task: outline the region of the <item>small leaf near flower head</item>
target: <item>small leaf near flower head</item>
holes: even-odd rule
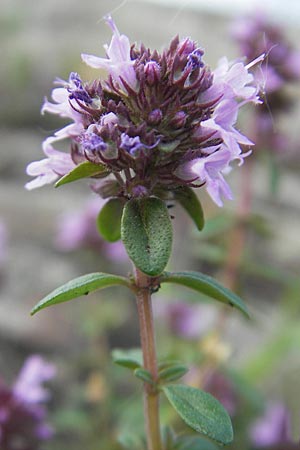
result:
[[[109,242],[115,242],[119,240],[121,236],[121,220],[124,203],[121,199],[117,198],[111,198],[103,207],[100,212],[97,219],[97,227],[100,234]]]
[[[197,196],[192,189],[187,186],[183,186],[183,187],[176,189],[174,192],[175,199],[179,202],[192,219],[196,225],[198,230],[201,231],[204,226],[204,219],[202,207],[200,202]]]
[[[32,315],[46,307],[65,302],[90,293],[100,289],[115,285],[123,285],[131,288],[130,283],[127,278],[105,273],[92,273],[74,279],[53,291],[45,297],[32,309],[31,314]]]
[[[121,366],[134,370],[138,368],[141,368],[143,364],[143,359],[142,352],[140,348],[133,348],[125,350],[121,349],[114,349],[112,352],[112,358],[114,363]]]
[[[215,280],[211,277],[201,273],[189,271],[181,272],[170,273],[166,272],[160,277],[159,281],[160,283],[169,282],[185,286],[201,293],[221,302],[228,304],[235,307],[241,311],[246,317],[250,317],[246,306],[240,297],[235,294],[225,287],[220,284]]]
[[[132,199],[125,205],[122,218],[121,229],[122,239],[129,257],[140,270],[150,276],[156,276],[162,273],[170,257],[172,242],[172,227],[168,211],[164,202],[156,197],[148,197],[146,198]]]
[[[182,377],[183,376],[188,372],[188,368],[186,366],[182,365],[173,365],[173,366],[163,369],[159,371],[159,380],[164,382],[168,382],[175,381]]]
[[[183,420],[188,425],[196,431],[205,435],[219,443],[227,444],[233,441],[233,432],[230,417],[222,405],[211,395],[195,388],[183,385],[169,385],[162,388],[163,391],[171,404]]]
[[[71,171],[65,175],[56,182],[55,187],[59,187],[60,186],[83,178],[92,177],[100,177],[108,175],[109,173],[104,165],[99,164],[95,164],[88,161],[86,161],[77,166]]]
[[[155,386],[155,383],[150,372],[142,368],[138,368],[134,370],[134,375],[138,378],[144,382],[149,384]]]

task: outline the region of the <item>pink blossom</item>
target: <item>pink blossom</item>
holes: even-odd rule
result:
[[[224,178],[223,173],[228,171],[229,165],[232,159],[232,156],[230,151],[224,147],[220,150],[205,157],[203,157],[193,160],[190,164],[190,171],[199,177],[200,181],[205,183],[206,190],[216,204],[221,207],[223,204],[222,197],[228,199],[232,199],[232,193],[228,184]]]
[[[257,87],[253,86],[253,75],[248,72],[248,68],[240,61],[230,63],[226,57],[222,57],[219,61],[217,68],[214,71],[214,83],[223,85],[223,90],[224,94],[222,99],[229,98],[229,99],[236,98],[245,99],[243,100],[258,102],[259,98],[257,95],[258,91]]]
[[[82,115],[75,110],[72,106],[70,99],[70,95],[66,87],[69,83],[59,79],[59,83],[65,84],[65,87],[53,89],[52,94],[52,98],[55,103],[49,102],[46,98],[41,111],[43,115],[46,112],[57,115],[63,118],[67,118],[72,119],[73,123],[66,126],[54,133],[54,135],[46,139],[43,145],[47,145],[59,140],[76,136],[80,134],[83,130],[82,119]]]
[[[29,182],[25,185],[26,189],[31,190],[35,188],[43,186],[54,182],[60,177],[66,174],[76,167],[70,155],[59,151],[55,149],[49,144],[46,146],[44,146],[44,153],[49,157],[39,161],[35,161],[29,164],[26,170],[27,174],[36,177],[36,178]]]
[[[110,16],[106,16],[106,22],[110,27],[113,32],[113,34],[110,45],[104,45],[105,51],[106,49],[107,58],[99,57],[87,54],[82,54],[82,59],[85,63],[94,68],[107,70],[114,80],[119,83],[121,87],[123,87],[122,78],[132,89],[137,90],[137,80],[134,68],[133,69],[134,62],[131,58],[130,52],[131,48],[130,42],[127,36],[120,34],[113,20]]]

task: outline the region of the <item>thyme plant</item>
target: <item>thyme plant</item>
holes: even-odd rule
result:
[[[94,192],[107,200],[97,218],[98,229],[105,239],[111,242],[122,240],[133,266],[133,272],[128,278],[106,273],[92,273],[77,278],[58,288],[41,300],[33,309],[33,314],[49,306],[70,300],[110,286],[120,285],[130,290],[136,298],[139,319],[142,360],[134,353],[114,352],[115,362],[131,369],[144,385],[144,409],[147,450],[187,449],[189,437],[177,438],[171,432],[162,436],[159,415],[159,396],[164,395],[186,424],[197,432],[222,444],[229,444],[234,437],[229,416],[221,404],[210,394],[175,382],[187,372],[186,367],[177,362],[157,360],[152,310],[151,295],[159,289],[161,284],[168,283],[185,286],[238,309],[247,315],[247,308],[239,297],[205,274],[185,271],[174,273],[165,271],[172,249],[172,225],[168,207],[177,202],[193,220],[199,231],[203,228],[204,221],[202,208],[194,189],[205,188],[215,203],[222,207],[223,199],[233,198],[225,177],[235,160],[240,166],[250,151],[242,152],[241,146],[252,146],[252,142],[235,128],[239,109],[249,102],[259,103],[258,90],[248,69],[262,57],[245,66],[240,60],[230,63],[224,57],[214,72],[203,61],[204,51],[191,38],[180,39],[176,36],[164,52],[152,51],[144,46],[131,45],[129,39],[120,33],[111,17],[105,18],[112,31],[112,40],[106,49],[106,58],[82,54],[83,61],[95,69],[105,69],[108,75],[106,79],[97,78],[91,82],[83,82],[77,73],[72,72],[68,81],[56,80],[57,87],[52,92],[53,102],[45,100],[42,111],[69,118],[72,122],[44,141],[43,148],[46,158],[28,165],[27,173],[35,178],[26,185],[29,190],[56,181],[56,187],[85,178],[92,179],[91,187]],[[69,154],[58,150],[53,146],[66,137],[71,142]],[[201,436],[192,442],[200,448]]]

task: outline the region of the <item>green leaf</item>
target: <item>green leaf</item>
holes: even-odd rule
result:
[[[191,187],[186,186],[176,189],[174,192],[175,200],[177,200],[189,215],[196,225],[198,230],[201,231],[204,226],[204,217],[202,207],[200,202],[197,196]]]
[[[176,446],[175,449],[178,450],[218,450],[219,448],[218,446],[204,438],[195,436],[183,436],[179,438],[178,438],[176,442]]]
[[[122,434],[122,435],[118,437],[118,441],[124,449],[129,450],[146,450],[142,438],[138,436],[134,435],[130,432],[127,432]]]
[[[177,380],[183,376],[187,373],[189,369],[186,366],[182,365],[176,365],[164,369],[160,371],[159,372],[159,380],[161,380],[165,382],[169,382]]]
[[[120,349],[114,349],[112,352],[112,358],[114,362],[115,363],[121,366],[131,369],[136,370],[134,369],[142,367],[143,363],[143,359],[142,352],[140,348],[135,348],[126,350]]]
[[[124,203],[122,199],[116,198],[111,198],[102,208],[98,216],[97,221],[97,227],[100,234],[109,242],[115,242],[119,240],[121,236],[121,220]]]
[[[138,378],[145,382],[155,386],[156,384],[152,378],[151,373],[148,371],[142,368],[138,368],[134,370],[134,375]]]
[[[166,396],[171,404],[183,420],[188,425],[196,431],[205,435],[219,443],[227,444],[233,441],[233,432],[230,417],[222,405],[211,395],[195,388],[182,385],[170,385],[162,388]]]
[[[158,363],[158,367],[159,371],[163,370],[167,368],[169,368],[173,366],[182,365],[182,364],[180,360],[163,360],[159,362]]]
[[[130,282],[126,278],[110,274],[102,273],[92,273],[74,279],[53,291],[45,297],[32,309],[31,314],[32,315],[45,308],[56,304],[66,302],[73,299],[110,286],[117,285],[123,285],[131,288]]]
[[[109,172],[105,166],[100,164],[95,164],[88,161],[82,163],[77,166],[72,170],[61,178],[56,182],[55,187],[58,187],[65,184],[84,178],[91,177],[95,177],[108,175]]]
[[[169,259],[172,245],[172,227],[171,222],[167,208],[164,202],[158,198],[154,197],[148,197],[150,198],[133,199],[126,203],[123,213],[121,227],[121,236],[128,254],[130,258],[138,268],[147,275],[154,276],[161,274]]]
[[[187,271],[185,272],[180,272],[170,273],[166,272],[160,277],[159,281],[160,283],[169,282],[185,286],[210,297],[221,302],[228,304],[239,309],[246,317],[250,317],[246,306],[240,297],[235,294],[225,287],[220,284],[214,279],[211,277],[198,272]]]

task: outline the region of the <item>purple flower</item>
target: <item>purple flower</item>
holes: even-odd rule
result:
[[[104,45],[107,54],[107,58],[96,57],[96,56],[86,54],[82,54],[82,59],[85,63],[94,68],[107,70],[114,80],[124,89],[124,81],[133,89],[136,90],[138,84],[135,71],[133,67],[134,63],[130,55],[131,45],[127,36],[120,34],[111,16],[106,16],[106,22],[110,27],[113,32],[113,34],[110,45]]]
[[[229,173],[235,160],[241,164],[248,152],[242,153],[242,147],[254,145],[251,141],[235,128],[240,108],[250,102],[259,104],[258,89],[249,70],[264,57],[260,56],[246,66],[240,61],[229,63],[225,57],[221,59],[216,70],[212,72],[203,60],[204,52],[190,37],[180,40],[177,36],[161,54],[141,46],[131,45],[127,37],[120,34],[111,17],[105,19],[113,31],[111,43],[106,47],[107,59],[84,54],[82,59],[93,67],[107,69],[108,77],[104,81],[97,79],[89,83],[83,83],[78,74],[72,72],[64,88],[55,88],[52,95],[54,103],[46,101],[42,110],[72,119],[71,123],[44,141],[44,152],[52,143],[68,137],[71,141],[71,159],[64,161],[66,170],[73,166],[87,160],[107,167],[107,176],[115,177],[116,182],[111,193],[127,200],[136,195],[136,185],[143,194],[150,196],[167,190],[171,197],[176,189],[183,186],[200,187],[203,183],[214,201],[221,207],[224,198],[232,198],[231,191],[223,175]],[[59,152],[48,159],[28,166],[28,173],[39,178],[26,185],[31,188],[55,181],[58,175],[66,173],[61,167],[63,155]],[[109,183],[104,186],[101,181],[101,186],[94,186],[93,190],[105,198],[109,197],[107,187]]]
[[[37,355],[31,355],[25,362],[13,387],[14,394],[23,401],[27,403],[38,403],[43,402],[49,398],[49,392],[43,387],[43,383],[52,379],[56,373],[55,365],[45,362],[41,356]]]
[[[229,165],[232,159],[232,155],[228,149],[224,148],[204,157],[198,158],[186,164],[182,169],[186,171],[187,175],[192,179],[196,176],[200,181],[205,183],[206,189],[209,194],[216,204],[221,207],[223,204],[222,198],[232,199],[232,195],[231,190],[228,184],[225,180],[223,174],[227,172],[229,168]]]
[[[215,311],[208,305],[189,305],[184,302],[178,301],[172,301],[171,303],[161,302],[156,302],[154,311],[157,316],[162,319],[164,324],[167,324],[171,332],[186,339],[198,339],[209,331],[215,322]]]
[[[39,355],[33,355],[26,360],[17,380],[12,388],[7,387],[0,379],[0,448],[4,450],[39,450],[42,441],[49,440],[53,435],[53,430],[46,422],[46,411],[44,403],[49,397],[48,391],[41,385],[46,381],[52,379],[55,374],[55,366],[46,362]]]
[[[74,99],[85,103],[90,104],[94,101],[92,99],[86,90],[83,86],[82,81],[80,77],[77,73],[73,72],[70,74],[69,81],[69,85],[67,88],[68,92],[70,93],[69,98],[70,100]]]
[[[140,140],[139,136],[131,137],[126,134],[127,133],[122,133],[121,136],[121,141],[120,148],[133,155],[134,155],[134,153],[144,147]]]
[[[104,151],[107,149],[107,145],[100,136],[93,132],[88,129],[87,131],[83,133],[80,137],[80,142],[83,148],[88,151],[92,151],[92,152],[96,150]]]
[[[187,63],[186,67],[189,68],[193,69],[191,70],[193,71],[202,67],[204,67],[204,63],[202,60],[202,56],[204,55],[204,51],[203,50],[198,48],[198,49],[193,50],[192,52],[188,54]]]
[[[25,187],[29,190],[42,186],[46,184],[52,183],[62,176],[66,174],[70,171],[75,167],[76,167],[70,155],[56,150],[49,144],[45,141],[44,146],[44,152],[48,158],[30,163],[27,167],[27,174],[36,177],[35,179],[27,183]]]
[[[250,436],[254,445],[258,447],[267,447],[278,444],[282,444],[291,442],[290,416],[288,411],[284,405],[280,403],[270,403],[267,407],[264,415],[253,424],[250,429]]]

